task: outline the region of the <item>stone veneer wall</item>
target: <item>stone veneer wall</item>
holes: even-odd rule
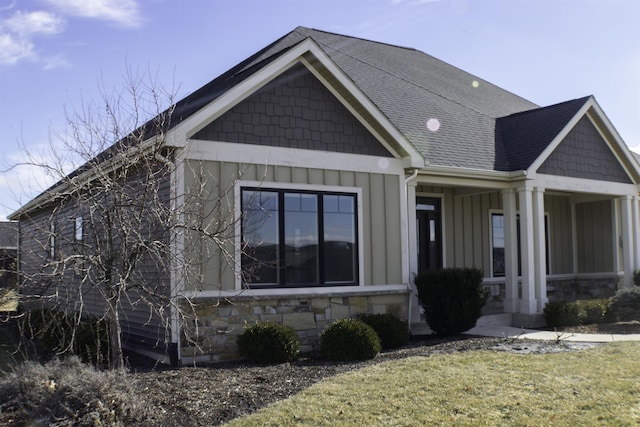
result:
[[[292,327],[300,338],[302,354],[319,351],[320,334],[327,325],[336,320],[351,317],[364,313],[374,314],[383,313],[390,313],[403,320],[408,319],[408,293],[383,294],[340,296],[318,296],[283,298],[251,298],[229,301],[225,300],[201,302],[197,303],[196,308],[198,319],[185,325],[181,353],[182,363],[199,362],[211,362],[238,359],[236,340],[245,326],[258,322],[276,322]]]
[[[595,278],[591,279],[574,279],[549,281],[547,284],[547,295],[550,302],[583,300],[592,299],[608,298],[614,295],[616,291],[622,287],[622,279],[618,278]]]

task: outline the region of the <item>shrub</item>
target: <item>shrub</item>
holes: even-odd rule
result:
[[[633,281],[635,285],[636,286],[640,286],[640,270],[634,270],[633,275]]]
[[[486,302],[488,295],[482,284],[483,271],[473,268],[449,268],[426,272],[416,276],[415,281],[418,292],[418,298],[424,310],[427,323],[436,334],[446,336],[461,333],[474,327],[481,314],[482,308]]]
[[[385,349],[391,349],[400,347],[406,345],[409,340],[408,322],[402,321],[392,314],[365,314],[358,317],[358,318],[374,329],[380,339],[382,348]]]
[[[594,299],[592,300],[581,300],[569,302],[551,302],[546,304],[543,311],[547,326],[551,327],[570,326],[600,323],[604,320],[610,301],[609,299]]]
[[[357,319],[341,319],[328,326],[321,334],[321,351],[324,357],[331,360],[361,360],[372,359],[380,352],[381,346],[380,339],[373,328],[362,321]]]
[[[148,417],[145,403],[136,391],[137,386],[135,380],[123,370],[99,371],[88,365],[82,364],[76,356],[62,361],[56,359],[44,365],[33,362],[26,362],[0,379],[0,425],[10,420],[15,425],[33,425],[45,425],[66,426],[89,425],[137,425]]]
[[[611,303],[607,312],[607,319],[612,322],[619,321],[627,321],[640,320],[640,287],[634,285],[634,287],[619,289],[611,299]]]
[[[295,360],[299,357],[300,345],[299,339],[293,328],[273,322],[267,322],[265,323],[257,324],[247,327],[238,337],[237,343],[240,354],[244,357],[255,362],[274,363],[281,363]]]
[[[109,359],[109,331],[107,322],[99,319],[86,317],[78,319],[78,315],[49,309],[31,311],[27,319],[27,331],[32,338],[37,338],[46,351],[59,355],[77,355],[85,362],[100,363]]]

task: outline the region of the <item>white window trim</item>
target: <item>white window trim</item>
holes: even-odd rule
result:
[[[357,205],[358,259],[358,287],[364,286],[363,280],[364,266],[363,214],[362,201],[362,188],[358,187],[291,183],[290,183],[240,180],[235,183],[234,192],[235,248],[235,292],[242,291],[241,256],[242,239],[241,218],[242,213],[241,210],[242,205],[241,200],[241,189],[247,187],[251,188],[284,190],[321,192],[348,193],[356,194]],[[261,290],[260,294],[265,295],[279,295],[283,293],[282,289],[276,288]],[[288,290],[293,289],[310,289],[310,287],[300,287],[296,288],[287,288]],[[326,290],[326,286],[315,287],[316,288]]]
[[[504,216],[504,209],[489,209],[488,221],[489,231],[489,256],[490,276],[484,279],[504,279],[504,276],[494,276],[493,249],[493,227],[492,218],[494,214],[500,214]],[[551,239],[552,233],[552,227],[551,218],[549,212],[545,212],[544,215],[548,229],[545,237],[547,240],[547,245],[548,251],[547,256],[549,264],[548,267],[549,273],[545,276],[550,277],[553,273],[553,263]],[[519,218],[520,211],[516,209],[516,217]],[[523,276],[519,275],[516,277],[520,278]]]

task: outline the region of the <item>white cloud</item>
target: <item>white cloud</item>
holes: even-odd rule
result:
[[[62,32],[64,28],[64,20],[56,15],[45,11],[39,11],[24,13],[18,10],[14,15],[4,21],[3,26],[4,29],[21,36],[26,37],[36,34],[54,34]]]
[[[37,60],[33,39],[38,36],[43,36],[57,34],[63,31],[65,23],[64,19],[52,13],[43,11],[27,12],[16,11],[14,14],[0,23],[0,65],[13,65],[24,59]]]
[[[94,0],[90,1],[84,0],[48,0],[49,3],[59,8],[63,13],[80,17],[94,18],[112,22],[128,27],[139,27],[142,21],[139,10],[139,6],[135,0]]]

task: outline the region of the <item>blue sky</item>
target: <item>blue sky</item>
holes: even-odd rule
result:
[[[197,89],[230,67],[300,25],[419,49],[543,106],[593,94],[628,146],[640,153],[640,0],[493,1],[489,0],[452,1],[424,0],[209,0],[0,0],[0,171],[0,220],[50,183],[23,167],[5,170],[20,160],[22,145],[34,149],[49,143],[52,132],[61,132],[65,123],[65,112],[100,99],[99,82],[109,90],[122,87],[127,69],[150,70],[162,85],[176,89],[178,99]]]

